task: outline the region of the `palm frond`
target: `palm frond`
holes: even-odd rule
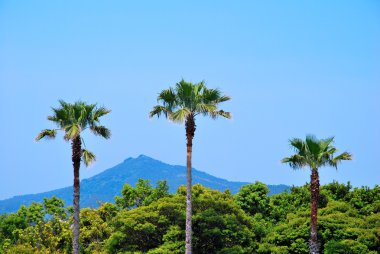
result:
[[[290,140],[289,141],[290,145],[298,152],[301,152],[305,150],[305,142],[302,140],[298,138],[294,138]]]
[[[104,126],[100,126],[94,125],[90,127],[90,129],[94,134],[102,137],[106,139],[109,139],[111,136],[111,131],[107,128]]]
[[[95,111],[100,109],[101,108],[97,109],[96,108],[97,104],[89,104],[83,103],[83,107],[85,110],[87,114],[88,115],[92,115],[96,112]]]
[[[48,120],[53,122],[57,124],[56,125],[60,127],[62,122],[62,119],[58,118],[55,114],[54,116],[48,116],[47,118]]]
[[[322,139],[320,140],[320,144],[321,150],[325,151],[326,150],[327,150],[334,141],[334,138],[336,137],[328,137],[330,138]]]
[[[69,140],[73,140],[75,138],[79,135],[80,135],[81,129],[79,125],[77,124],[71,124],[73,125],[65,126],[64,129],[65,132],[64,139],[68,141]]]
[[[320,147],[320,143],[321,141],[317,139],[314,135],[307,135],[305,141],[306,147],[310,153],[310,154],[316,158],[318,157],[318,155],[321,151]]]
[[[218,89],[204,89],[202,96],[203,98],[201,99],[205,102],[203,103],[217,103],[217,102],[221,97],[221,91]]]
[[[69,120],[68,113],[68,112],[67,108],[52,108],[53,113],[55,113],[51,116],[48,116],[48,120],[52,121],[60,128],[61,128],[65,125],[66,125]]]
[[[190,110],[193,110],[195,95],[194,91],[194,87],[195,85],[189,82],[187,82],[182,79],[178,84],[177,82],[175,89],[178,101],[179,106],[186,107]]]
[[[87,113],[87,105],[84,103],[80,102],[77,106],[76,102],[74,105],[75,111],[74,109],[75,118],[81,128],[81,129],[85,129],[87,126],[89,122],[90,115],[88,111]],[[89,106],[91,106],[90,104]]]
[[[156,106],[155,106],[149,114],[150,119],[151,118],[155,116],[156,114],[158,118],[159,116],[160,118],[161,114],[164,114],[166,118],[167,117],[171,114],[171,110],[168,107],[164,106],[158,105]]]
[[[205,83],[206,82],[202,81],[194,85],[193,90],[194,95],[197,97],[199,97],[199,95],[204,93],[205,90],[207,90],[207,86],[206,88]]]
[[[218,104],[226,101],[231,100],[231,98],[230,96],[222,95],[220,90],[218,89],[205,89],[202,96],[204,98],[202,98],[205,103],[213,103]]]
[[[332,155],[338,151],[335,147],[333,147],[329,146],[328,148],[327,146],[327,151],[325,151],[326,154],[331,155]]]
[[[100,117],[101,117],[110,113],[112,111],[104,107],[100,107],[100,108],[95,109],[93,113],[92,114],[92,120],[98,122]]]
[[[217,110],[210,113],[210,114],[213,119],[215,119],[219,117],[220,116],[225,117],[223,118],[231,119],[232,117],[231,113],[229,112],[228,112],[221,110]]]
[[[93,153],[86,149],[82,149],[82,159],[86,166],[88,166],[95,161],[96,161],[96,157]]]
[[[46,129],[42,131],[41,131],[35,139],[37,141],[42,140],[40,139],[45,138],[52,139],[56,137],[57,130],[56,132],[56,130]]]
[[[341,161],[346,160],[352,160],[352,154],[348,153],[349,152],[345,152],[335,157],[329,161],[329,164],[334,167],[337,168],[337,166]]]
[[[217,108],[215,104],[208,104],[202,103],[198,103],[197,105],[196,103],[195,110],[196,112],[205,115],[210,114],[210,115],[217,110]]]
[[[186,119],[191,113],[191,111],[187,108],[182,108],[174,112],[169,115],[169,119],[173,121],[173,122],[180,123],[184,122]]]
[[[300,169],[306,166],[307,164],[306,158],[298,154],[296,154],[289,157],[286,157],[281,160],[282,163],[288,163],[291,168],[296,169]]]
[[[62,109],[63,108],[67,108],[69,105],[69,103],[65,102],[65,101],[61,99],[60,98],[59,103]]]
[[[220,103],[231,100],[231,97],[229,96],[221,96],[218,100],[217,98],[217,103]]]
[[[175,107],[176,103],[176,95],[173,89],[171,88],[163,90],[159,95],[158,94],[157,101],[160,102],[160,100],[163,104],[165,106],[170,109],[171,108]]]

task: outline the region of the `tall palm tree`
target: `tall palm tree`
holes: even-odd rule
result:
[[[308,135],[304,141],[300,139],[296,138],[290,140],[290,145],[294,148],[296,153],[292,156],[283,158],[281,162],[283,163],[287,163],[294,169],[300,169],[308,166],[311,170],[311,181],[310,185],[311,199],[311,230],[309,244],[309,253],[314,254],[318,254],[320,253],[317,235],[317,214],[319,194],[319,179],[318,168],[325,166],[331,166],[337,168],[338,163],[344,160],[352,160],[352,154],[345,152],[334,157],[337,150],[332,144],[334,140],[334,137],[320,140],[313,136]]]
[[[79,254],[79,216],[80,208],[79,204],[80,198],[80,188],[79,173],[81,159],[87,167],[92,162],[96,160],[95,155],[86,149],[82,148],[83,139],[81,137],[81,133],[88,128],[95,134],[107,139],[109,138],[111,134],[109,129],[99,124],[100,117],[104,116],[111,111],[103,107],[97,107],[96,104],[89,104],[79,101],[73,104],[64,102],[63,100],[59,100],[60,107],[56,108],[52,108],[53,114],[52,116],[48,116],[48,120],[52,121],[57,125],[58,129],[44,129],[36,138],[36,142],[43,138],[55,138],[58,130],[64,131],[64,140],[71,142],[72,154],[72,159],[74,175],[74,181],[73,188],[74,192],[73,199],[73,206],[74,210],[73,221],[73,254]]]
[[[209,116],[214,119],[218,118],[220,116],[227,118],[231,118],[231,113],[218,109],[218,104],[230,100],[230,97],[222,95],[218,89],[208,89],[203,81],[199,83],[195,84],[182,80],[174,86],[176,87],[164,90],[159,94],[157,99],[159,103],[161,102],[162,104],[155,106],[150,113],[150,117],[163,115],[170,120],[177,123],[181,123],[185,122],[186,135],[187,141],[187,183],[186,206],[186,243],[185,241],[186,254],[192,254],[192,195],[191,191],[192,183],[191,165],[192,155],[192,143],[196,128],[195,120],[197,115]]]

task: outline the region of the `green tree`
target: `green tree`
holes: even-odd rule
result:
[[[257,181],[257,182],[253,184],[249,184],[242,186],[238,192],[235,197],[236,202],[243,210],[251,215],[255,215],[256,213],[260,213],[264,215],[268,214],[269,204],[269,199],[268,195],[269,191],[268,187],[262,183]]]
[[[370,252],[366,246],[356,241],[352,240],[344,240],[339,242],[333,241],[331,241],[326,244],[325,251],[326,254],[373,254],[377,253],[375,251],[371,252]]]
[[[349,181],[347,184],[341,184],[336,181],[332,181],[334,182],[324,185],[321,189],[327,190],[330,194],[329,196],[333,198],[335,200],[347,200],[347,198],[349,194],[351,189],[352,189],[352,186]]]
[[[197,115],[211,116],[214,119],[220,116],[227,118],[231,117],[230,113],[219,109],[217,104],[230,100],[230,96],[223,96],[218,89],[208,89],[203,82],[195,84],[181,80],[175,87],[164,90],[159,94],[157,100],[163,104],[155,106],[150,113],[150,117],[157,115],[158,117],[162,114],[170,120],[177,123],[181,123],[185,122],[187,145],[187,181],[186,212],[186,254],[192,253],[192,197],[191,193],[192,177],[191,171],[192,149],[192,144],[196,128],[195,120]]]
[[[43,204],[45,213],[58,218],[62,220],[65,219],[66,219],[67,216],[64,202],[63,200],[58,198],[55,196],[51,197],[53,198],[44,198]]]
[[[141,206],[130,210],[124,209],[119,211],[112,222],[114,231],[105,243],[106,248],[109,253],[137,253],[141,252],[146,253],[184,253],[185,249],[185,210],[186,190],[185,185],[179,189],[177,194],[162,198],[146,206]],[[246,251],[242,253],[253,253],[251,247],[255,245],[254,241],[255,237],[253,221],[234,201],[233,196],[227,192],[223,193],[219,191],[209,189],[197,184],[193,186],[193,228],[194,232],[193,245],[194,253],[204,254],[211,253],[218,253],[223,250],[225,254],[230,249],[235,249],[239,246]]]
[[[45,214],[43,209],[43,205],[39,203],[33,202],[30,206],[26,207],[25,211],[26,219],[26,220],[29,224],[30,225],[35,225],[44,218]]]
[[[81,248],[85,254],[90,254],[101,251],[103,246],[102,247],[102,242],[110,236],[111,232],[111,228],[106,221],[104,221],[98,209],[83,208],[81,211],[81,222],[80,220],[81,228],[81,233],[80,237],[81,243]]]
[[[123,209],[127,208],[140,207],[138,206],[148,205],[153,202],[161,198],[169,195],[169,188],[166,181],[158,181],[155,188],[152,187],[149,180],[138,179],[138,181],[135,188],[128,184],[125,184],[121,192],[123,196],[116,196],[114,199],[119,208]]]
[[[353,191],[348,194],[347,202],[348,200],[355,208],[359,209],[360,213],[364,215],[368,215],[372,213],[380,212],[380,186],[376,185],[374,185],[376,186],[372,189],[366,186],[359,188],[354,188]]]
[[[193,186],[194,200],[194,252],[199,254],[218,253],[222,250],[222,253],[230,253],[227,251],[234,249],[239,246],[245,249],[245,253],[252,253],[252,248],[255,247],[254,238],[255,237],[253,225],[253,220],[235,203],[232,195],[228,192],[221,192],[204,187],[198,183]]]
[[[55,138],[58,130],[64,131],[64,141],[71,141],[72,153],[72,159],[74,175],[74,182],[73,187],[74,191],[73,200],[74,215],[73,232],[73,254],[79,254],[79,218],[80,210],[79,206],[80,196],[80,186],[79,173],[81,159],[87,167],[92,162],[95,160],[95,155],[86,149],[82,148],[82,143],[84,143],[81,137],[82,132],[89,128],[94,134],[107,139],[109,138],[111,134],[109,129],[104,126],[100,125],[100,118],[111,111],[103,107],[98,108],[96,104],[89,104],[79,101],[72,104],[59,100],[60,107],[56,108],[52,108],[53,114],[52,116],[48,116],[48,120],[53,122],[57,125],[58,129],[44,129],[36,138],[36,142],[43,138]]]
[[[0,215],[0,236],[1,244],[4,245],[10,245],[15,243],[18,239],[17,230],[21,230],[26,228],[29,226],[26,217],[26,207],[22,206],[17,213],[6,214]],[[22,210],[22,212],[19,211]]]
[[[286,157],[280,162],[287,163],[294,169],[300,169],[308,166],[311,170],[311,180],[310,184],[311,202],[311,228],[309,244],[310,253],[315,254],[320,253],[320,249],[317,236],[317,217],[319,193],[319,181],[318,168],[325,166],[332,166],[336,168],[338,164],[343,160],[351,160],[351,155],[348,151],[334,157],[337,150],[332,144],[334,140],[334,137],[320,140],[313,136],[310,135],[306,137],[305,141],[300,139],[296,138],[290,140],[290,145],[294,148],[296,153],[290,157]]]
[[[148,205],[155,201],[159,200],[159,199],[164,197],[169,196],[169,187],[166,180],[163,181],[159,180],[158,182],[157,180],[156,186],[152,191],[151,193],[144,202],[144,205]]]

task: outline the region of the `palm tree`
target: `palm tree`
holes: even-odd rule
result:
[[[73,206],[74,210],[73,221],[73,254],[79,254],[79,216],[80,208],[79,204],[80,198],[80,188],[79,173],[81,159],[87,167],[92,162],[96,160],[95,155],[86,149],[82,148],[83,139],[81,137],[81,133],[88,128],[95,134],[107,139],[109,138],[111,134],[109,129],[99,124],[99,118],[109,113],[111,111],[103,107],[97,107],[96,104],[89,104],[79,101],[72,104],[59,100],[60,106],[59,108],[52,108],[53,114],[52,116],[48,116],[48,120],[52,121],[57,125],[58,129],[44,129],[36,138],[36,142],[43,138],[55,138],[58,130],[64,131],[64,140],[71,141],[72,153],[72,159],[74,175],[74,181],[73,188],[74,192],[73,199]]]
[[[317,214],[319,194],[319,181],[318,168],[325,166],[331,166],[337,169],[337,165],[343,160],[352,160],[352,154],[345,152],[334,157],[337,150],[332,144],[334,140],[334,137],[320,140],[313,136],[307,136],[305,141],[297,138],[292,139],[289,141],[291,146],[295,149],[296,154],[282,159],[281,163],[287,163],[294,169],[300,169],[308,166],[311,170],[311,181],[310,185],[311,199],[311,230],[309,244],[309,253],[314,254],[318,254],[320,253],[317,235]]]
[[[203,81],[199,83],[195,84],[182,80],[174,86],[176,87],[164,90],[159,94],[157,100],[163,104],[155,106],[150,113],[150,117],[163,115],[170,120],[176,123],[181,123],[185,122],[186,135],[187,141],[187,183],[186,206],[186,240],[185,242],[186,254],[192,254],[192,195],[191,191],[192,183],[191,165],[192,155],[192,143],[196,128],[195,120],[197,115],[209,116],[214,119],[218,118],[220,116],[227,118],[231,118],[231,113],[218,109],[218,104],[232,99],[228,96],[223,96],[218,89],[208,89]]]

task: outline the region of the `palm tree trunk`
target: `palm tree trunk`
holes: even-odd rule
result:
[[[317,235],[317,214],[318,210],[319,188],[319,180],[318,169],[314,168],[313,170],[312,168],[311,181],[310,187],[311,195],[311,230],[309,244],[310,251],[308,252],[311,254],[319,254],[319,247]]]
[[[186,231],[185,250],[185,254],[192,254],[192,175],[191,171],[192,167],[191,163],[192,157],[192,142],[195,132],[196,127],[193,114],[186,118],[185,127],[186,127],[187,149],[187,183],[186,190],[187,188],[186,197]]]
[[[72,253],[75,254],[79,254],[79,227],[80,217],[79,219],[80,207],[79,203],[80,201],[80,186],[79,175],[81,155],[81,139],[79,135],[72,141],[72,159],[74,175],[74,181],[73,188],[74,192],[73,199],[73,207],[74,211],[73,220],[73,237],[72,244],[73,248]]]

